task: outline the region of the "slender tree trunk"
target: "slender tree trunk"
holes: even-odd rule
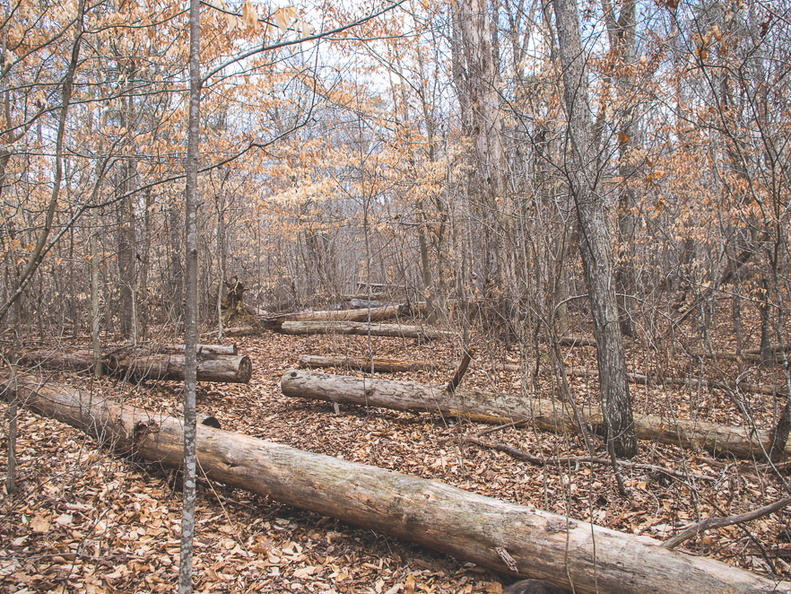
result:
[[[190,55],[189,64],[190,82],[188,128],[188,146],[186,163],[185,214],[185,273],[185,360],[183,496],[179,582],[178,594],[188,594],[192,592],[192,568],[196,497],[196,394],[197,372],[197,310],[198,244],[197,207],[199,152],[200,97],[201,90],[200,57],[200,0],[190,0]]]
[[[222,187],[216,199],[216,203],[218,222],[217,236],[219,275],[219,280],[216,306],[218,319],[218,339],[221,340],[223,336],[222,296],[223,290],[223,282],[225,278],[226,271],[225,226],[225,202]]]
[[[574,200],[579,223],[579,243],[592,309],[600,379],[602,408],[606,426],[608,451],[622,457],[632,457],[638,452],[627,380],[624,350],[615,289],[614,269],[612,259],[612,246],[604,200],[599,187],[598,155],[593,132],[593,120],[588,98],[588,87],[578,10],[575,0],[553,0],[559,46],[559,53],[563,75],[564,99],[568,120],[568,143],[565,170],[571,195]]]
[[[615,56],[613,77],[617,94],[618,155],[619,159],[618,168],[620,183],[617,212],[618,246],[619,257],[615,269],[616,286],[622,334],[629,336],[634,334],[628,304],[628,296],[634,294],[636,286],[634,266],[634,235],[637,222],[632,210],[635,200],[635,194],[632,179],[637,170],[632,153],[637,144],[638,128],[635,115],[633,76],[631,70],[636,59],[636,0],[616,0],[615,5],[620,9],[616,16],[614,4],[609,0],[601,0],[611,49]]]
[[[167,304],[169,318],[174,327],[178,330],[182,326],[184,311],[184,273],[181,259],[182,249],[181,231],[183,227],[183,219],[180,225],[179,209],[174,201],[171,205],[168,217],[170,248],[169,279],[171,292]]]
[[[6,394],[5,397],[9,404],[6,412],[8,424],[7,443],[7,467],[5,481],[5,489],[7,494],[15,494],[18,490],[16,478],[17,478],[17,461],[16,444],[18,433],[18,395],[14,393],[12,394]],[[12,360],[15,360],[18,354],[16,340],[14,340],[14,345],[12,349]],[[15,375],[12,375],[11,384],[15,383]],[[4,390],[0,388],[0,395]],[[12,369],[12,374],[14,374],[13,366]]]
[[[136,274],[135,249],[136,240],[133,201],[132,196],[126,196],[118,202],[117,209],[118,237],[117,258],[119,274],[119,289],[120,293],[117,312],[120,325],[120,332],[124,338],[134,338],[136,343],[136,332],[134,321],[134,313],[135,305],[134,301],[135,279]],[[118,191],[122,194],[127,194],[131,188],[131,182],[129,178],[128,167],[121,167]]]
[[[147,340],[148,336],[148,329],[150,321],[150,308],[151,304],[148,294],[148,288],[150,268],[151,232],[152,228],[151,211],[153,200],[151,189],[147,188],[144,194],[144,206],[142,246],[140,260],[139,291],[137,300],[139,335],[141,341]]]
[[[100,340],[101,322],[100,300],[99,289],[99,266],[98,243],[98,232],[99,216],[98,209],[93,209],[92,218],[92,226],[90,238],[90,270],[91,314],[91,335],[94,358],[94,373],[95,377],[100,377],[103,375],[102,356]]]

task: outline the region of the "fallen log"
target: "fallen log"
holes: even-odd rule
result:
[[[374,358],[325,356],[303,355],[299,357],[300,367],[315,368],[336,367],[376,372],[402,372],[426,370],[434,370],[448,366],[441,364],[423,361],[407,361],[391,359]]]
[[[667,549],[656,539],[624,533],[525,506],[513,504],[461,490],[438,481],[417,478],[387,470],[309,452],[199,424],[197,431],[198,462],[208,478],[363,527],[409,540],[502,573],[519,577],[543,579],[580,593],[677,593],[681,583],[687,591],[745,593],[791,592],[791,587],[713,560]],[[117,403],[61,385],[39,385],[33,377],[19,377],[14,381],[0,381],[0,392],[7,398],[14,398],[32,411],[68,423],[124,454],[132,454],[165,466],[180,467],[183,454],[182,420]]]
[[[365,336],[372,335],[377,336],[407,338],[430,339],[453,337],[458,335],[454,332],[442,330],[434,328],[410,325],[384,324],[369,324],[365,322],[299,321],[286,321],[278,328],[272,328],[278,332],[291,335],[316,334],[359,335]]]
[[[784,390],[772,386],[756,384],[744,381],[734,382],[691,378],[655,377],[650,377],[644,374],[627,373],[628,382],[645,385],[675,385],[693,388],[712,388],[727,391],[741,391],[758,394],[769,395],[786,396]],[[568,375],[586,377],[598,377],[598,370],[570,367],[565,369]]]
[[[757,384],[741,380],[737,382],[711,380],[692,378],[680,378],[656,376],[649,376],[645,374],[627,373],[627,380],[631,383],[654,386],[671,385],[684,386],[694,388],[711,388],[735,392],[739,391],[756,394],[787,397],[786,389],[768,385]],[[570,376],[598,378],[598,370],[575,367],[565,367],[565,373]],[[507,363],[498,367],[506,371],[518,372],[522,369],[520,365]]]
[[[257,335],[262,334],[263,327],[254,325],[247,325],[243,326],[236,326],[223,329],[223,336],[233,337]],[[217,332],[203,334],[200,336],[215,336]]]
[[[692,350],[688,353],[695,357],[717,359],[731,360],[734,361],[742,360],[754,362],[761,362],[762,358],[759,354],[746,351],[740,353],[725,351],[712,351]]]
[[[142,353],[129,355],[123,352],[122,356],[108,354],[102,357],[103,366],[107,373],[136,380],[164,380],[183,381],[184,377],[185,358],[183,354],[150,354]],[[206,381],[230,383],[248,383],[251,377],[252,365],[248,356],[198,353],[198,381]],[[92,351],[83,350],[69,351],[47,351],[40,350],[28,352],[20,359],[20,363],[27,366],[38,366],[49,369],[76,371],[88,371],[93,369],[95,359]]]
[[[407,313],[407,306],[402,304],[394,305],[383,305],[376,307],[364,307],[345,310],[304,312],[287,317],[291,321],[379,321],[394,318]]]
[[[559,338],[559,343],[561,346],[578,347],[582,347],[587,346],[594,347],[597,345],[596,340],[592,336],[580,335],[567,335]]]
[[[221,345],[199,344],[197,347],[197,356],[207,358],[216,355],[238,355],[238,350],[236,345]],[[183,354],[185,351],[185,345],[181,344],[171,344],[169,345],[163,345],[159,346],[153,345],[149,347],[151,351],[161,354]]]
[[[362,309],[382,307],[389,305],[386,302],[367,298],[362,298],[354,297],[349,300],[350,302],[349,304],[351,309]]]
[[[356,322],[379,321],[393,318],[408,313],[408,306],[403,304],[383,305],[378,307],[364,308],[357,308],[342,310],[310,311],[296,312],[262,317],[264,324],[277,324],[288,321],[347,321]]]
[[[578,432],[579,428],[573,414],[562,401],[550,399],[535,399],[463,389],[450,393],[440,386],[435,387],[417,383],[344,376],[297,370],[289,370],[282,376],[281,383],[282,393],[287,396],[329,401],[338,404],[367,405],[414,412],[434,412],[449,417],[463,418],[478,422],[498,424],[518,422],[531,425],[539,429],[555,432]],[[716,454],[728,454],[745,459],[756,458],[763,459],[771,444],[770,431],[753,431],[748,427],[727,426],[708,422],[634,414],[635,432],[638,438],[696,449],[701,448]],[[600,410],[595,406],[582,412],[583,422],[595,432],[602,432],[603,420]],[[791,442],[785,448],[786,456],[791,455]]]

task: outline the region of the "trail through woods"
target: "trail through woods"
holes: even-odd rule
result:
[[[706,516],[725,516],[750,511],[784,496],[782,482],[758,461],[715,460],[707,453],[641,441],[641,454],[621,470],[630,497],[620,497],[610,467],[585,463],[587,453],[580,437],[509,427],[491,432],[492,427],[433,415],[342,405],[337,415],[331,403],[294,400],[280,395],[279,380],[284,370],[296,366],[301,355],[370,356],[366,336],[290,336],[266,332],[258,337],[235,338],[241,353],[251,356],[254,374],[248,385],[206,384],[199,386],[198,412],[216,417],[228,429],[308,450],[441,481],[484,495],[529,505],[622,531],[664,539]],[[171,592],[177,575],[180,485],[176,474],[152,464],[117,459],[96,450],[95,442],[75,429],[23,412],[20,424],[20,495],[0,501],[0,591]],[[381,593],[414,592],[498,594],[504,580],[477,567],[404,542],[202,480],[200,487],[196,558],[196,591],[329,592]],[[742,526],[730,526],[686,542],[681,548],[766,575],[771,569],[791,578],[791,534],[787,529],[788,509]],[[633,387],[635,410],[645,414],[672,414],[731,424],[745,423],[738,406],[722,391],[655,385]],[[412,339],[376,337],[371,340],[376,356],[437,362],[437,369],[390,374],[393,379],[446,384],[461,355],[460,346],[448,338],[421,344]],[[92,382],[88,376],[46,371],[47,377],[178,416],[182,394],[178,384],[148,381],[138,386],[111,379]],[[462,386],[517,395],[522,388],[518,371],[503,368],[503,363],[518,363],[518,351],[480,340]],[[741,402],[761,428],[769,428],[775,403],[770,395],[743,394]],[[489,431],[484,438],[528,452],[546,464],[540,465],[462,440]],[[571,376],[571,388],[580,405],[598,402],[595,379]],[[564,349],[569,366],[595,366],[592,347]],[[541,363],[535,396],[546,398],[555,390],[547,363]],[[678,358],[672,377],[696,370]],[[363,376],[361,371],[333,368],[330,372]],[[592,438],[598,455],[603,455],[600,440]],[[642,360],[636,350],[629,353],[631,362]],[[642,373],[650,370],[634,365],[631,370]]]

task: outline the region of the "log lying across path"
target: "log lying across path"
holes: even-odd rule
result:
[[[341,404],[367,405],[414,412],[436,412],[449,417],[464,418],[479,422],[499,424],[516,422],[529,424],[543,430],[577,432],[579,428],[572,412],[561,401],[546,399],[542,400],[462,389],[450,393],[443,388],[410,382],[353,377],[290,369],[281,378],[281,390],[285,396],[329,401]],[[635,431],[638,438],[693,448],[702,448],[716,454],[726,453],[741,458],[765,459],[771,443],[771,434],[767,431],[758,431],[755,436],[749,428],[721,425],[713,423],[634,414]],[[583,422],[595,431],[601,431],[603,419],[599,409],[582,410]],[[785,448],[786,457],[791,455],[791,441]]]
[[[300,367],[313,368],[337,367],[377,372],[403,372],[425,370],[435,370],[439,368],[448,368],[444,365],[425,361],[410,361],[376,358],[327,356],[309,355],[303,355],[299,357]]]
[[[110,374],[137,380],[147,379],[184,381],[185,357],[181,345],[170,345],[161,352],[122,349],[102,355],[103,368]],[[236,350],[236,346],[210,345],[200,345],[198,351],[198,381],[206,381],[232,383],[248,383],[251,377],[252,367],[249,357],[230,353]],[[50,369],[62,370],[85,371],[92,369],[94,365],[94,353],[89,350],[60,351],[37,350],[28,352],[21,358],[20,363],[27,366],[39,366]]]
[[[198,429],[198,462],[208,478],[292,505],[428,546],[501,573],[545,579],[580,593],[677,593],[680,587],[689,592],[748,593],[791,592],[791,587],[718,562],[663,548],[657,539],[623,533],[551,513],[474,494],[437,481],[416,478],[370,466],[309,452],[201,425]],[[167,466],[180,467],[183,454],[183,429],[178,419],[128,407],[65,386],[37,384],[31,377],[17,377],[16,382],[0,381],[0,395],[15,396],[27,408],[79,428],[124,454],[134,454]]]
[[[276,331],[289,335],[316,334],[369,335],[390,337],[428,339],[455,337],[458,333],[434,328],[410,325],[386,324],[369,324],[365,322],[301,321],[285,321]]]

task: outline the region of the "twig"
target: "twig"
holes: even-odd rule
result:
[[[521,427],[529,423],[530,419],[528,418],[522,418],[524,419],[514,421],[489,428],[480,431],[476,433],[478,437],[502,430],[502,429],[513,428]]]
[[[663,548],[672,549],[708,529],[725,527],[730,525],[739,524],[753,520],[778,511],[791,504],[791,497],[786,497],[773,503],[749,512],[744,513],[723,518],[711,517],[705,519],[685,529],[677,535],[667,540],[663,545]]]
[[[501,442],[484,440],[477,436],[467,436],[459,438],[453,438],[452,441],[457,441],[461,443],[468,443],[503,452],[515,458],[527,461],[538,466],[545,466],[552,463],[563,464],[586,462],[603,465],[612,466],[612,460],[602,457],[580,456],[557,457],[543,458],[533,455],[526,451]],[[687,473],[656,465],[623,461],[618,461],[619,466],[641,470],[648,470],[665,474],[676,478],[683,479],[693,478],[699,480],[713,482],[718,479],[709,476]]]

